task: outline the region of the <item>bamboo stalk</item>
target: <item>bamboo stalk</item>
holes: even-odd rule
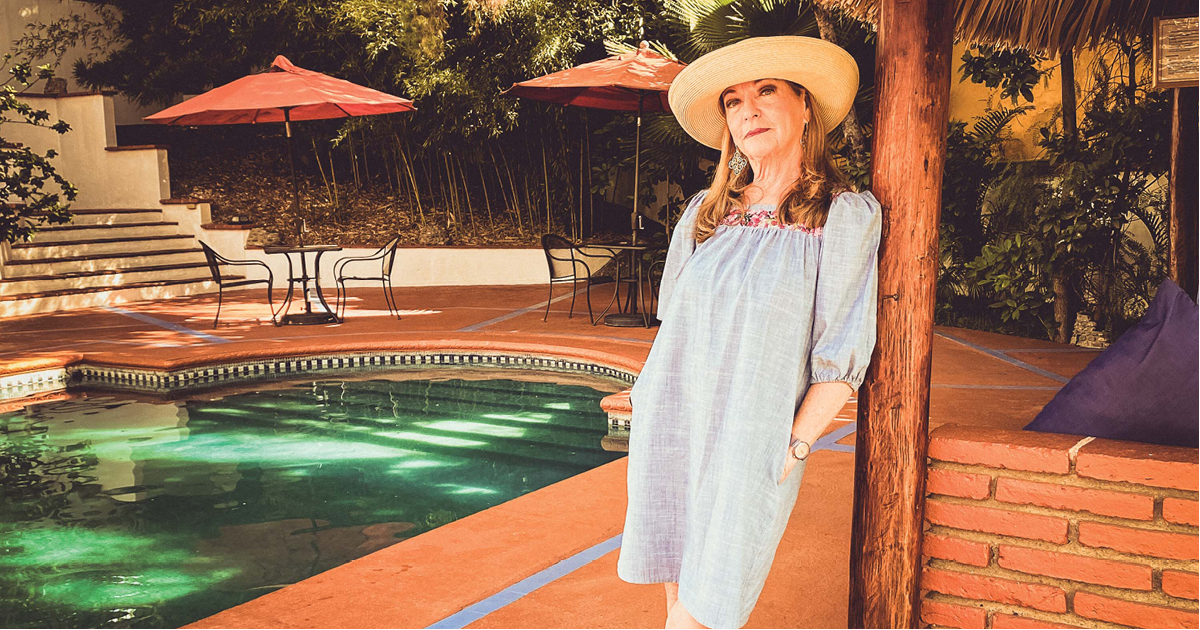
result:
[[[586,166],[585,162],[584,139],[581,138],[579,146],[579,158],[580,162],[579,177],[579,202],[577,207],[578,217],[577,233],[580,240],[584,237],[583,223],[584,193],[584,182]]]
[[[365,176],[365,180],[369,183],[371,179],[369,167],[368,154],[368,148],[367,137],[364,130],[360,130],[360,136],[363,149],[363,155],[362,160]]]
[[[515,213],[508,194],[504,186],[503,178],[499,169],[499,165],[495,157],[495,152],[490,144],[488,148],[496,176],[501,195],[501,200],[505,203],[506,218],[511,219]]]
[[[457,183],[454,176],[448,153],[444,152],[442,154],[444,171],[442,175],[446,184],[453,213],[454,222],[456,230],[460,223],[459,218],[462,214],[459,200]]]
[[[312,144],[317,165],[324,184],[329,202],[331,205],[333,202],[333,198],[328,179],[326,177],[316,144],[314,138],[310,138]]]
[[[575,239],[574,211],[572,207],[574,198],[574,185],[573,178],[570,178],[569,149],[563,133],[563,127],[567,121],[561,119],[559,124],[555,125],[560,141],[559,145],[562,157],[563,171],[566,175],[564,181],[566,189],[567,211],[567,218],[565,222],[565,227],[568,232],[569,238]]]
[[[546,232],[551,233],[551,216],[550,191],[548,175],[545,140],[543,135],[541,135],[541,147],[544,182],[544,187],[546,207]]]
[[[451,221],[453,214],[449,204],[449,194],[446,188],[445,178],[438,166],[436,158],[435,157],[432,172],[436,173],[438,180],[438,186],[441,196],[441,205],[446,215],[446,226],[448,230],[451,226]]]
[[[591,168],[590,147],[590,131],[588,115],[586,109],[584,112],[584,118],[586,165],[587,179],[588,184],[587,191],[589,211],[588,234],[590,236],[594,235],[594,198]]]
[[[521,206],[518,196],[518,192],[515,185],[515,179],[512,174],[510,166],[502,146],[500,146],[500,153],[505,165],[505,170],[508,176],[510,186],[512,193],[512,197],[516,211],[517,221],[519,234],[524,236],[524,228],[520,210]],[[532,225],[532,216],[531,218],[531,227]]]
[[[411,164],[405,147],[400,141],[398,134],[393,133],[394,139],[403,159],[413,195],[415,198],[419,213],[421,226],[426,225],[427,220],[423,210],[423,205],[421,201],[419,190]]]
[[[398,197],[398,193],[392,178],[392,170],[388,163],[388,156],[389,152],[386,148],[381,154],[381,158],[383,163],[383,171],[393,197]]]
[[[495,233],[495,227],[492,209],[490,205],[490,200],[486,180],[485,173],[482,166],[482,158],[477,163],[483,192],[485,200],[485,207],[487,212],[489,227],[492,233]]]
[[[349,142],[348,150],[352,175],[356,192],[361,189],[357,154],[354,147],[354,140],[352,132],[348,134],[347,138]]]
[[[462,160],[460,157],[458,164],[459,175],[463,185],[463,194],[466,202],[467,212],[470,222],[473,235],[478,233],[478,229],[474,215],[469,192],[469,186],[465,175],[465,171],[462,166]]]
[[[328,153],[328,157],[330,164],[330,170],[332,182],[333,196],[334,200],[333,215],[336,219],[340,213],[340,196],[336,176],[336,171],[331,148]]]

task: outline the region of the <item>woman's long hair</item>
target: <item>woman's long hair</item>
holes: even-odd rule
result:
[[[800,224],[812,229],[824,226],[832,194],[851,188],[849,181],[836,164],[830,152],[826,137],[827,130],[820,116],[816,114],[811,97],[807,90],[794,82],[783,80],[804,100],[811,113],[808,130],[803,140],[803,149],[800,167],[801,175],[782,199],[776,211],[777,218],[786,225]],[[749,165],[736,177],[728,165],[736,147],[727,128],[722,144],[721,155],[716,165],[714,179],[697,212],[695,236],[696,243],[702,243],[714,234],[718,225],[736,208],[744,215],[747,209],[743,195],[744,189],[753,182],[753,173]],[[724,100],[719,104],[724,115]]]

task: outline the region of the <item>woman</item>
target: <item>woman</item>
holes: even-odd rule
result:
[[[663,322],[631,394],[632,412],[628,474],[629,503],[618,565],[618,577],[633,584],[666,583],[668,627],[742,627],[757,601],[797,496],[808,452],[863,379],[875,342],[877,252],[881,226],[880,206],[871,193],[851,191],[829,155],[825,135],[847,115],[858,87],[858,69],[851,55],[833,44],[807,37],[751,38],[705,55],[679,73],[669,92],[670,105],[682,127],[695,139],[722,152],[711,187],[691,200],[672,236],[659,294],[658,318]]]

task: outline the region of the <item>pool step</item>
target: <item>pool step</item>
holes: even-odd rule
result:
[[[599,447],[604,432],[596,432],[589,443],[582,445],[566,445],[553,442],[480,435],[406,425],[389,426],[383,431],[355,431],[346,429],[348,424],[317,420],[297,423],[293,414],[285,414],[276,420],[260,413],[244,415],[211,410],[192,412],[192,419],[227,421],[243,426],[252,425],[271,431],[294,430],[317,436],[344,438],[351,436],[366,444],[398,448],[451,457],[478,456],[520,465],[573,467],[598,465],[612,459]]]
[[[522,412],[508,413],[505,409],[486,406],[464,409],[427,408],[410,401],[408,405],[399,404],[385,417],[373,416],[368,413],[376,410],[356,406],[338,407],[314,401],[306,405],[295,401],[285,406],[271,401],[250,401],[243,398],[239,403],[254,410],[264,418],[294,419],[298,415],[305,412],[311,413],[314,405],[320,405],[322,419],[314,419],[315,424],[334,422],[344,418],[356,425],[407,431],[427,428],[448,434],[460,431],[467,437],[475,428],[482,432],[477,435],[482,436],[538,442],[563,446],[589,448],[597,445],[599,437],[607,430],[607,417],[596,411],[586,418],[563,416],[548,418],[527,418],[536,422],[523,421],[518,415]]]
[[[466,390],[451,380],[439,380],[435,381],[417,380],[392,381],[388,383],[388,389],[391,394],[413,397],[434,396],[441,400],[473,400],[487,403],[508,401],[517,395],[526,397],[535,396],[544,397],[553,402],[586,405],[594,404],[596,393],[577,386],[565,386],[557,383],[533,381],[523,381],[503,378],[493,380],[477,381],[469,381],[470,387]],[[371,391],[356,389],[353,393],[379,395],[387,392]],[[315,378],[314,381],[320,382],[325,379]],[[327,379],[336,382],[338,378]],[[469,397],[463,396],[469,392]]]
[[[396,392],[392,394],[397,401],[392,401],[385,391],[373,396],[358,391],[319,404],[345,407],[348,412],[370,417],[381,411],[385,412],[394,409],[408,413],[419,413],[435,406],[441,413],[477,413],[482,407],[497,413],[513,415],[526,414],[530,420],[542,419],[539,415],[557,418],[561,424],[573,424],[577,426],[588,426],[594,416],[603,414],[595,397],[572,401],[547,399],[547,403],[562,402],[574,406],[569,409],[557,409],[551,407],[512,403],[512,392],[485,396],[478,396],[471,400],[462,400],[457,394],[461,391],[451,387],[451,391],[424,393],[415,396],[410,393]],[[271,392],[270,404],[277,404],[277,399],[285,399],[297,409],[316,403],[314,398],[293,392],[277,391]],[[521,422],[515,419],[511,422]]]

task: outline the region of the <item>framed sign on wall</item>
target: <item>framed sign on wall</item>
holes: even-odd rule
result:
[[[1192,87],[1200,86],[1200,16],[1179,16],[1177,17],[1154,17],[1153,89]]]

